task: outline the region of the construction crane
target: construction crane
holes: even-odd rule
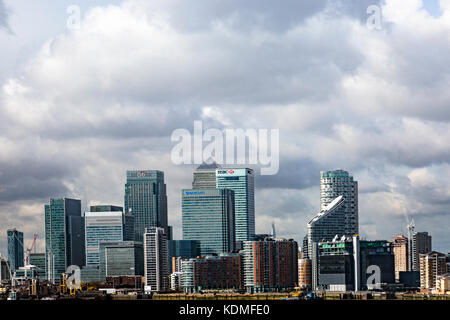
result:
[[[33,245],[29,246],[31,247],[26,249],[26,256],[25,265],[29,265],[29,261],[30,255],[33,249],[34,247],[35,249],[36,244],[36,240],[38,236],[38,234],[34,234],[34,236],[32,244]]]

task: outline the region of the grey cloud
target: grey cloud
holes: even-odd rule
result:
[[[12,32],[11,31],[8,21],[8,17],[9,13],[7,8],[3,0],[0,0],[0,29],[2,29],[2,28],[8,31],[8,32]]]

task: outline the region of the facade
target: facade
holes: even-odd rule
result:
[[[122,242],[111,243],[100,243],[100,263],[99,267],[101,278],[116,276],[132,276],[136,275],[143,276],[144,272],[143,268],[144,264],[143,249],[143,244],[139,242],[129,241],[120,241]]]
[[[182,278],[182,272],[174,272],[170,274],[169,279],[169,284],[170,290],[175,291],[180,291],[183,289],[181,280]]]
[[[10,273],[9,266],[9,262],[1,257],[0,258],[0,284],[4,281],[10,280]]]
[[[420,263],[419,265],[420,273],[420,282],[421,290],[429,292],[430,291],[436,289],[438,276],[447,274],[446,261],[446,257],[444,253],[433,251],[428,253],[419,255],[419,259]]]
[[[243,288],[243,276],[242,267],[243,269],[242,256],[238,253],[224,253],[217,256],[209,256],[189,259],[182,262],[182,283],[185,293],[191,293],[198,292],[202,290],[239,290]]]
[[[199,245],[197,254],[204,255],[218,254],[233,251],[235,247],[235,224],[234,193],[232,190],[224,189],[182,189],[182,224],[183,240],[197,240]]]
[[[216,170],[222,167],[215,163],[209,164],[205,164],[200,165],[193,174],[193,178],[192,189],[216,189]]]
[[[331,202],[320,211],[312,220],[308,222],[307,227],[308,235],[307,233],[308,257],[312,259],[312,245],[320,241],[331,241],[334,239],[341,238],[346,235],[346,217],[345,200],[343,196],[339,196]]]
[[[333,171],[320,171],[320,200],[321,210],[323,210],[335,199],[340,196],[343,196],[344,200],[345,224],[345,235],[351,237],[354,235],[359,233],[358,210],[358,184],[348,172],[343,170],[337,170]]]
[[[40,279],[46,279],[46,275],[45,270],[46,272],[45,264],[46,258],[45,253],[30,253],[29,262],[30,265],[36,266],[37,269],[36,269]]]
[[[134,214],[134,223],[135,241],[142,242],[145,228],[150,227],[160,227],[164,228],[166,234],[169,234],[168,227],[166,185],[164,182],[164,172],[155,170],[147,170],[143,171],[127,171],[127,181],[125,185],[125,212]]]
[[[223,188],[233,190],[235,199],[235,223],[236,235],[235,237],[237,242],[244,241],[248,241],[252,240],[255,233],[255,210],[254,187],[254,175],[253,170],[248,168],[242,169],[216,169],[217,188]]]
[[[94,207],[90,207],[95,210],[91,212],[85,212],[85,222],[86,266],[99,266],[99,243],[104,242],[129,241],[134,239],[134,217],[130,214],[125,214],[121,211],[101,211]],[[109,206],[101,206],[106,208],[107,210]]]
[[[395,278],[397,281],[400,279],[399,272],[409,271],[409,249],[408,242],[409,244],[408,238],[402,235],[399,235],[392,240],[393,251],[394,255],[395,263]]]
[[[45,223],[46,271],[47,279],[54,283],[58,283],[61,274],[65,272],[68,266],[72,265],[76,265],[80,267],[85,265],[84,220],[81,214],[81,201],[79,200],[64,198],[50,200],[49,204],[45,205]]]
[[[446,274],[437,276],[436,284],[436,288],[435,293],[440,294],[450,294],[450,274],[448,273]]]
[[[424,254],[428,253],[432,251],[432,237],[426,232],[415,232],[412,237],[411,246],[411,253],[412,271],[420,271],[420,254]]]
[[[356,236],[339,241],[323,242],[316,243],[316,252],[312,263],[317,265],[312,270],[317,270],[317,274],[313,280],[313,290],[321,289],[331,291],[353,291],[368,290],[380,288],[382,284],[391,284],[395,282],[395,278],[394,257],[391,243],[386,241],[371,241],[361,240]]]
[[[154,227],[146,228],[146,232],[144,235],[144,273],[145,279],[144,290],[147,292],[163,292],[168,290],[168,277],[169,275],[168,268],[167,236],[164,232],[164,228]]]
[[[8,260],[10,264],[12,274],[13,272],[19,268],[24,266],[24,237],[23,233],[15,229],[7,229],[8,255]]]
[[[187,258],[193,258],[199,256],[199,241],[193,240],[168,240],[168,259],[170,264],[172,262],[172,258],[176,257]]]
[[[299,276],[298,282],[298,286],[302,288],[309,289],[313,288],[312,287],[312,271],[311,260],[306,258],[301,258],[303,259],[298,259],[298,278]]]
[[[297,286],[298,280],[298,243],[292,240],[278,239],[267,239],[264,241],[245,241],[243,244],[244,285],[247,292],[250,293],[282,291],[291,289]]]

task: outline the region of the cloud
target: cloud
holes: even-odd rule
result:
[[[180,189],[191,186],[193,166],[175,166],[170,161],[170,135],[175,128],[192,129],[194,120],[202,119],[208,128],[280,128],[280,170],[277,176],[257,176],[257,232],[267,232],[271,222],[276,221],[278,233],[301,240],[308,220],[317,212],[319,205],[319,171],[341,168],[350,171],[359,182],[361,231],[372,238],[389,238],[400,230],[407,214],[417,216],[423,227],[435,232],[438,246],[444,243],[445,233],[430,223],[440,218],[448,226],[448,167],[450,154],[449,72],[449,47],[450,10],[442,4],[442,16],[432,16],[423,9],[420,1],[402,4],[388,0],[383,6],[383,28],[379,31],[366,28],[367,7],[372,1],[348,2],[313,1],[309,2],[290,1],[281,6],[270,1],[201,1],[190,4],[174,0],[152,1],[129,0],[119,5],[97,6],[85,11],[80,29],[66,32],[48,40],[16,77],[12,76],[1,85],[0,98],[0,216],[11,217],[11,211],[28,212],[8,220],[11,225],[24,225],[33,233],[29,220],[32,215],[42,215],[42,206],[49,197],[62,195],[81,198],[85,208],[91,203],[110,203],[120,205],[123,201],[123,187],[126,169],[164,169],[169,193],[169,219],[179,236],[181,225]],[[390,218],[393,222],[389,229],[382,226]]]
[[[11,32],[8,21],[8,17],[9,13],[7,8],[3,0],[0,0],[0,29],[4,29],[8,31],[9,32]]]

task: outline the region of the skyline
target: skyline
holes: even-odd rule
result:
[[[433,250],[449,251],[450,199],[450,99],[448,94],[450,55],[450,5],[442,0],[440,13],[436,1],[411,0],[397,5],[392,0],[382,5],[383,23],[381,30],[369,30],[366,25],[368,5],[380,1],[337,1],[328,6],[326,0],[300,3],[292,1],[285,7],[267,1],[240,3],[231,0],[228,4],[211,1],[189,6],[179,1],[155,1],[150,4],[140,0],[118,1],[48,1],[0,0],[0,131],[0,252],[6,252],[6,230],[14,227],[25,233],[25,248],[32,242],[34,233],[39,233],[37,251],[44,251],[44,205],[52,196],[81,199],[83,212],[95,204],[122,205],[126,170],[154,169],[164,171],[167,188],[169,225],[173,226],[175,239],[181,239],[181,190],[191,186],[194,165],[173,165],[170,160],[170,134],[177,128],[192,128],[195,120],[202,120],[207,128],[280,128],[280,169],[275,176],[255,176],[255,211],[256,233],[267,233],[274,221],[280,236],[300,241],[306,233],[306,223],[320,211],[320,171],[343,169],[349,171],[359,183],[359,205],[360,233],[368,239],[390,239],[399,234],[407,234],[407,217],[414,217],[417,231],[427,231],[433,236]],[[74,2],[80,6],[83,18],[79,31],[67,30],[67,6]]]

